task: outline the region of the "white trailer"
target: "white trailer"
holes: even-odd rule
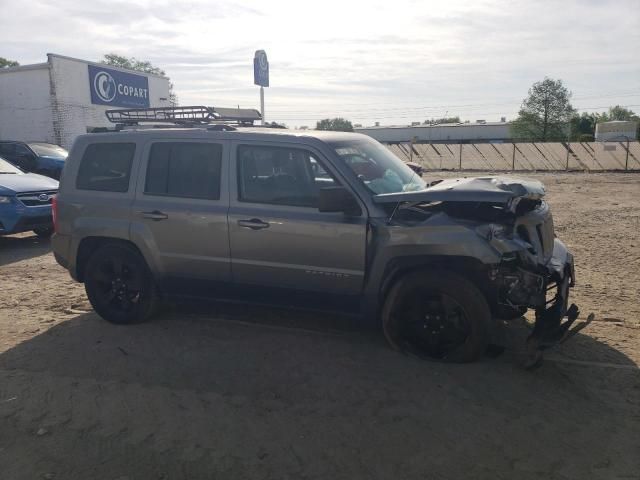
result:
[[[595,136],[595,141],[632,141],[636,140],[638,126],[637,122],[631,121],[611,121],[607,122],[596,123]]]

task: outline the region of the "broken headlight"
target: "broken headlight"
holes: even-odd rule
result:
[[[512,238],[512,229],[508,226],[499,224],[495,224],[485,224],[480,226],[476,228],[476,232],[482,237],[489,241],[495,238]]]

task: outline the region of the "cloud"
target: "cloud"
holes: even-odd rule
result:
[[[252,85],[252,59],[255,49],[265,49],[269,55],[272,85],[267,91],[267,108],[272,118],[292,124],[312,123],[317,117],[343,115],[361,123],[405,123],[447,113],[473,119],[515,115],[530,85],[546,75],[562,79],[575,94],[574,102],[580,109],[618,103],[640,103],[640,68],[636,59],[640,36],[636,21],[640,16],[640,2],[629,0],[577,1],[526,0],[414,1],[410,0],[355,2],[336,0],[308,3],[273,0],[267,3],[257,0],[242,1],[96,0],[91,2],[30,0],[3,0],[3,17],[13,19],[2,27],[2,55],[26,63],[44,62],[46,51],[82,58],[99,59],[105,52],[115,52],[151,61],[168,72],[183,104],[243,105],[251,108],[258,104],[257,88]],[[638,96],[614,96],[615,92],[635,92]]]

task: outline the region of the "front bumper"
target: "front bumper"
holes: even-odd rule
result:
[[[533,330],[527,340],[527,359],[524,366],[533,367],[540,363],[542,351],[564,342],[588,325],[593,318],[592,314],[584,322],[574,325],[579,313],[578,307],[574,304],[569,305],[570,290],[575,284],[575,270],[573,257],[561,240],[555,238],[552,256],[545,265],[535,265],[512,267],[501,276],[500,299],[510,307],[526,307],[535,309],[535,322]]]
[[[34,207],[24,207],[12,205],[8,205],[3,207],[0,213],[0,235],[7,235],[29,231],[42,228],[52,228],[53,224],[50,206]]]

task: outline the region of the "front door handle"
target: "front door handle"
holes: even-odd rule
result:
[[[267,228],[271,225],[267,222],[264,222],[257,218],[254,218],[246,220],[237,220],[237,224],[242,227],[249,228],[253,230],[258,230]]]
[[[144,218],[149,219],[156,221],[158,221],[168,219],[168,215],[160,211],[156,210],[149,212],[141,212],[141,216]]]

